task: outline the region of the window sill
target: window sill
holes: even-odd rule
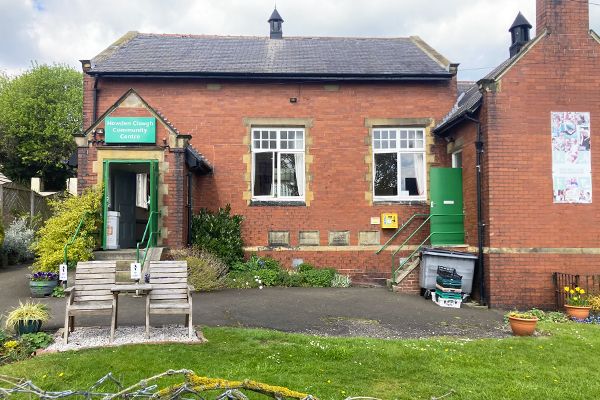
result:
[[[418,200],[375,200],[373,201],[373,205],[415,205],[424,206],[429,204],[428,200],[422,199]]]
[[[305,207],[306,205],[305,201],[287,201],[265,200],[253,200],[250,202],[250,206],[255,207],[264,207],[268,206],[281,207]]]

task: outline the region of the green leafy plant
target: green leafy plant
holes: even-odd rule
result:
[[[52,294],[51,292],[51,297],[58,298],[64,298],[66,295],[65,291],[63,287],[59,285],[54,288]]]
[[[259,285],[268,286],[276,286],[279,282],[279,275],[278,271],[270,269],[261,269],[256,272],[256,276],[259,280]]]
[[[302,277],[307,286],[314,287],[330,287],[333,279],[336,273],[336,270],[331,268],[325,268],[321,269],[317,269],[307,270],[299,273]]]
[[[352,285],[352,281],[350,276],[348,275],[344,275],[336,273],[333,278],[331,284],[332,287],[342,288],[346,288],[351,286]]]
[[[171,250],[171,257],[175,260],[186,260],[188,268],[188,282],[196,291],[210,291],[220,289],[225,286],[224,276],[228,273],[228,266],[216,256],[212,254],[193,248],[187,248],[180,250]]]
[[[564,323],[569,321],[569,319],[564,313],[555,311],[547,312],[540,310],[536,308],[532,308],[529,312],[536,317],[541,321],[545,321],[559,323]]]
[[[316,268],[311,264],[307,263],[302,263],[297,266],[297,270],[300,274],[301,273],[313,270]]]
[[[82,73],[64,65],[41,65],[33,64],[29,70],[19,76],[1,82],[0,103],[0,156],[4,173],[16,180],[27,181],[34,176],[41,176],[48,187],[60,189],[64,187],[65,179],[70,176],[71,171],[64,161],[71,155],[75,148],[73,134],[80,131],[82,124],[82,98],[83,94]]]
[[[25,303],[19,302],[19,306],[10,311],[5,322],[6,328],[11,329],[15,329],[20,321],[34,321],[38,320],[46,323],[50,318],[49,310],[46,304],[38,303],[28,301]]]
[[[257,271],[266,269],[274,271],[281,271],[282,267],[278,261],[267,257],[261,257],[256,255],[252,255],[247,261],[239,261],[235,263],[231,267],[231,271],[248,272]]]
[[[590,306],[592,307],[592,311],[596,313],[600,312],[600,295],[594,295],[587,298]]]
[[[240,215],[231,215],[231,208],[228,204],[225,208],[221,208],[216,212],[211,212],[205,209],[200,210],[200,213],[193,217],[192,226],[192,242],[193,246],[199,249],[213,254],[217,256],[229,266],[233,266],[237,262],[243,260],[243,243],[241,231],[241,225],[244,218]]]
[[[92,251],[96,248],[98,231],[101,225],[101,217],[100,213],[102,202],[102,189],[91,189],[76,197],[68,197],[61,201],[54,201],[50,203],[54,215],[46,221],[36,235],[36,239],[31,248],[37,256],[33,265],[34,271],[50,271],[57,272],[59,266],[63,261],[64,247],[76,230],[81,218],[85,215],[84,222],[80,231],[74,242],[69,246],[67,256],[70,263],[74,265],[77,261],[86,261],[92,258]]]
[[[512,311],[507,314],[507,317],[510,317],[522,319],[526,319],[533,320],[538,319],[533,313],[529,312]]]
[[[48,347],[49,345],[53,343],[53,338],[50,334],[43,332],[39,332],[35,333],[30,333],[21,335],[19,339],[23,344],[27,346],[34,351],[40,349]]]
[[[566,304],[570,306],[583,307],[588,306],[587,294],[585,290],[579,287],[575,287],[565,286],[564,291],[566,295]]]

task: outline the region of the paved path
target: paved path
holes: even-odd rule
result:
[[[209,293],[195,293],[194,298],[194,324],[208,326],[257,327],[286,331],[341,336],[364,336],[390,338],[407,337],[420,337],[446,335],[473,337],[495,337],[504,336],[508,333],[502,326],[502,313],[498,311],[464,307],[460,309],[442,308],[420,297],[392,293],[382,288],[350,288],[344,289],[324,288],[266,288],[245,290],[230,289]],[[4,314],[12,307],[29,298],[28,280],[24,276],[29,272],[26,268],[13,267],[0,270],[0,314]],[[122,296],[119,305],[119,324],[124,325],[144,325],[144,299]],[[40,300],[51,306],[52,320],[45,325],[45,329],[58,329],[64,322],[65,299],[46,298]],[[85,325],[108,325],[110,317],[82,318],[76,322]],[[183,316],[155,316],[151,319],[156,324],[183,322]]]

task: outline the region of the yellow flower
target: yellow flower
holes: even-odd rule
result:
[[[580,291],[580,295],[581,293],[582,295],[586,293],[584,289],[581,289]]]
[[[570,290],[570,294],[572,295],[576,292],[574,290]]]
[[[5,348],[9,350],[13,349],[17,347],[19,343],[18,342],[14,340],[10,340],[3,344],[4,348]]]
[[[576,287],[575,290],[577,292],[579,292],[581,290],[580,287]]]
[[[565,292],[569,292],[570,291],[570,287],[569,286],[565,286],[564,289]]]

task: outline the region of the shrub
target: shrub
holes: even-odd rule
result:
[[[34,230],[28,226],[27,217],[21,217],[16,219],[11,223],[6,231],[4,241],[2,245],[3,252],[8,255],[9,259],[12,263],[20,263],[32,259],[34,255],[30,248],[34,238]]]
[[[256,273],[249,271],[235,271],[229,273],[226,277],[226,286],[230,288],[237,288],[241,289],[250,288],[256,288],[260,285],[255,277]]]
[[[598,313],[600,312],[600,295],[594,295],[589,297],[589,304],[592,308],[592,311]]]
[[[259,284],[263,283],[261,284],[264,286],[274,286],[278,284],[279,284],[279,271],[274,270],[270,269],[261,269],[256,272],[256,277],[257,275],[260,281]]]
[[[220,289],[225,286],[225,280],[224,278],[228,271],[227,265],[216,256],[212,254],[191,248],[171,251],[171,257],[175,260],[183,260],[187,261],[188,271],[188,282],[196,291],[210,291]]]
[[[336,273],[335,269],[329,268],[322,269],[318,269],[306,270],[299,273],[303,278],[305,284],[311,287],[330,287],[333,279]]]
[[[240,261],[234,263],[231,267],[232,271],[246,272],[251,271],[257,271],[265,269],[274,271],[278,271],[282,270],[280,263],[276,260],[266,257],[260,257],[256,255],[252,255],[246,262]]]
[[[15,329],[20,321],[39,320],[46,323],[50,318],[49,310],[46,304],[40,303],[35,303],[31,301],[28,301],[24,304],[19,301],[19,306],[10,311],[6,319],[5,324],[6,328],[10,328]]]
[[[42,228],[37,232],[35,241],[31,247],[36,256],[33,266],[35,271],[58,271],[59,264],[63,262],[63,254],[64,246],[75,232],[82,217],[87,215],[78,236],[68,249],[68,258],[70,265],[74,265],[78,261],[86,261],[92,259],[92,252],[96,247],[96,240],[101,224],[102,189],[88,190],[79,197],[68,197],[61,201],[52,201],[50,205],[53,211],[54,215],[46,221]]]
[[[350,276],[348,275],[343,275],[336,273],[333,278],[331,284],[332,287],[342,288],[346,288],[351,286],[352,282]]]
[[[289,287],[299,287],[308,286],[305,281],[304,275],[299,273],[290,273],[288,274],[289,278]]]
[[[237,262],[243,260],[243,242],[241,232],[241,225],[244,218],[240,215],[230,215],[231,209],[229,205],[224,208],[220,208],[215,214],[203,208],[198,215],[194,215],[192,223],[192,240],[193,246],[199,249],[213,254],[217,256],[230,267]]]
[[[297,266],[297,271],[301,273],[313,270],[315,270],[315,268],[312,264],[306,263],[302,263]]]

